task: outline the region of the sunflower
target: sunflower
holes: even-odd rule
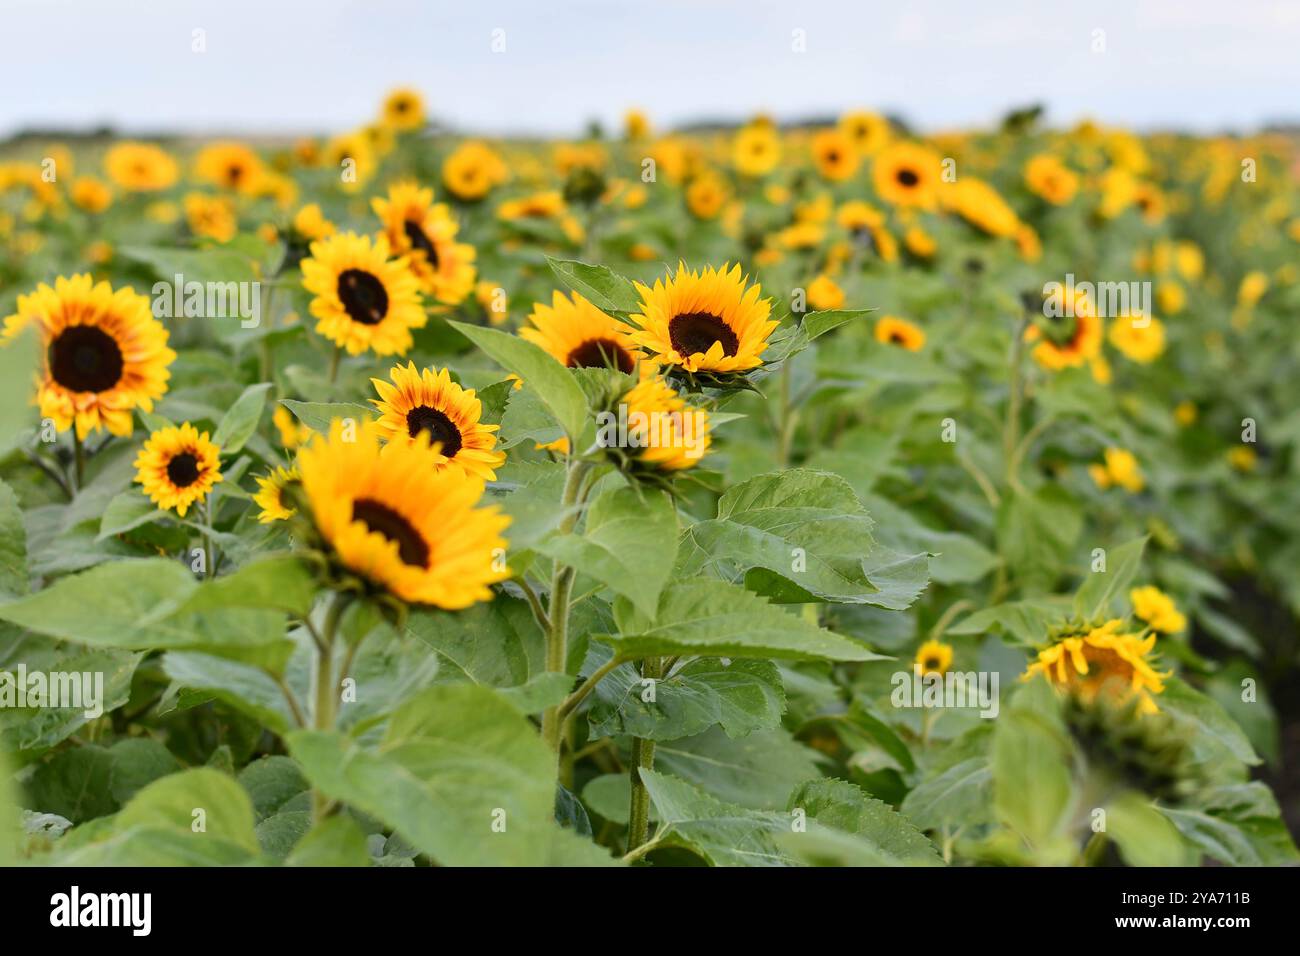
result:
[[[808,303],[816,310],[832,310],[842,308],[845,301],[845,294],[842,288],[824,273],[817,276],[814,281],[810,283],[806,291]]]
[[[415,441],[426,434],[436,446],[432,461],[438,469],[450,464],[468,475],[495,481],[495,469],[504,464],[505,454],[493,450],[499,425],[481,425],[482,406],[473,389],[467,390],[451,380],[447,368],[436,372],[427,368],[420,372],[412,362],[407,367],[395,366],[390,372],[391,383],[377,379],[371,379],[381,399],[371,401],[381,413],[377,428],[390,441]]]
[[[323,165],[334,169],[340,177],[341,188],[347,192],[356,192],[373,174],[377,165],[375,151],[368,138],[361,131],[336,137],[326,145],[323,157]]]
[[[382,123],[391,129],[405,131],[421,128],[425,120],[425,109],[423,100],[418,91],[410,88],[399,88],[390,92],[383,102],[381,116]]]
[[[726,182],[716,174],[706,171],[692,179],[686,190],[686,204],[691,215],[700,220],[711,220],[718,216],[727,200],[729,192]]]
[[[1103,463],[1095,463],[1088,466],[1088,472],[1100,489],[1105,490],[1113,486],[1119,486],[1134,494],[1141,492],[1145,485],[1145,479],[1135,456],[1125,449],[1112,447],[1104,449]]]
[[[315,296],[309,309],[318,320],[315,330],[354,356],[370,348],[378,355],[403,354],[413,345],[411,329],[423,327],[428,319],[420,302],[419,281],[409,268],[407,259],[390,259],[387,239],[381,236],[372,243],[370,237],[346,232],[310,244],[311,255],[301,263],[304,287]]]
[[[624,115],[624,135],[629,140],[646,139],[650,134],[651,127],[649,119],[645,113],[638,109],[628,109]]]
[[[442,169],[442,178],[445,188],[457,198],[464,201],[474,201],[482,199],[494,187],[505,181],[507,174],[506,166],[495,152],[483,142],[467,141],[458,146],[444,161]]]
[[[874,325],[874,337],[880,343],[900,346],[909,351],[918,351],[924,347],[926,339],[925,331],[912,322],[890,315],[884,315]]]
[[[733,145],[733,164],[741,174],[750,177],[761,177],[771,172],[781,160],[781,147],[779,135],[770,125],[755,123],[743,128],[737,133]]]
[[[1114,320],[1109,328],[1108,339],[1113,346],[1131,360],[1143,364],[1150,364],[1163,353],[1165,346],[1165,333],[1163,324],[1158,319],[1148,316],[1141,325],[1133,318],[1127,315],[1121,315]]]
[[[929,260],[934,256],[937,250],[937,242],[931,235],[919,226],[910,226],[904,234],[903,239],[904,246],[910,255],[920,260]]]
[[[287,487],[300,481],[300,477],[296,467],[286,469],[278,465],[269,475],[255,479],[260,490],[252,497],[254,501],[261,509],[258,518],[259,523],[266,524],[281,520],[286,520],[296,514],[296,509],[286,503],[284,494]]]
[[[520,329],[520,336],[538,346],[567,367],[613,367],[624,373],[633,373],[643,355],[635,343],[635,329],[598,309],[576,291],[571,300],[558,291],[554,291],[550,307],[536,302],[528,318],[531,325]]]
[[[559,191],[546,191],[502,203],[498,210],[498,218],[507,221],[559,218],[564,214],[567,208],[562,195]]]
[[[914,666],[922,674],[943,674],[950,668],[954,654],[953,648],[949,645],[936,640],[927,640],[918,648],[914,660]]]
[[[318,203],[311,203],[304,206],[295,213],[292,222],[292,229],[296,234],[309,242],[326,238],[333,235],[337,232],[337,226],[325,217]]]
[[[859,156],[853,141],[841,131],[834,129],[818,131],[812,138],[810,146],[814,163],[821,176],[833,182],[839,182],[849,179],[857,171],[859,164]]]
[[[132,430],[132,412],[136,407],[149,411],[166,390],[170,366],[177,354],[167,346],[168,332],[152,315],[149,298],[135,293],[130,287],[114,291],[107,282],[96,283],[86,274],[56,279],[54,288],[42,283],[35,292],[18,298],[16,313],[5,319],[4,337],[10,339],[31,323],[37,325],[45,354],[37,398],[41,415],[52,420],[60,432],[75,425],[78,437],[83,437],[102,426],[117,435],[129,435]]]
[[[328,438],[320,436],[300,452],[298,462],[302,485],[316,527],[343,566],[403,600],[456,610],[493,597],[489,586],[510,576],[502,560],[507,543],[501,534],[510,521],[496,506],[479,508],[485,483],[456,469],[432,469],[429,439],[423,436],[414,442],[393,442],[381,448],[378,428],[367,422],[350,441],[345,440],[341,421],[334,421]]]
[[[1102,324],[1091,301],[1085,293],[1077,289],[1058,286],[1045,299],[1042,320],[1037,324],[1032,324],[1025,330],[1025,341],[1037,343],[1032,352],[1033,359],[1044,368],[1055,371],[1070,367],[1081,367],[1099,354],[1102,335]]]
[[[970,224],[988,235],[999,237],[1014,237],[1020,225],[1018,216],[992,186],[977,178],[965,176],[955,182],[943,184],[938,194],[942,206],[947,210],[954,212]]]
[[[1151,653],[1157,640],[1154,633],[1144,638],[1137,635],[1118,633],[1122,622],[1115,618],[1100,626],[1059,638],[1038,652],[1036,660],[1029,665],[1021,680],[1041,673],[1055,686],[1075,692],[1085,699],[1093,699],[1100,692],[1121,699],[1137,699],[1140,713],[1156,713],[1158,709],[1151,695],[1163,693],[1166,674],[1159,674],[1152,666]]]
[[[189,193],[184,197],[183,204],[187,222],[192,233],[197,236],[211,238],[221,243],[229,242],[236,234],[238,230],[237,217],[233,206],[227,198],[194,193]]]
[[[883,200],[898,206],[932,209],[936,206],[936,191],[940,182],[941,158],[928,148],[914,143],[901,142],[885,147],[875,158],[872,171],[875,193]]]
[[[433,191],[411,182],[403,182],[390,187],[387,198],[374,198],[371,202],[373,209],[383,222],[388,241],[395,252],[409,258],[411,269],[420,281],[422,291],[443,304],[456,306],[473,291],[476,272],[474,264],[476,253],[473,246],[455,241],[459,226],[446,204],[433,204]]]
[[[189,422],[179,426],[168,426],[152,433],[139,452],[134,462],[136,469],[135,482],[142,484],[144,493],[161,509],[174,509],[183,518],[190,505],[205,498],[216,483],[222,480],[219,468],[220,449],[209,440],[209,432],[199,433]]]
[[[116,144],[107,151],[104,161],[105,172],[113,182],[127,191],[138,192],[148,192],[166,189],[175,184],[179,176],[178,165],[172,156],[155,145],[129,141]]]
[[[273,413],[273,423],[278,431],[280,444],[291,450],[306,442],[314,433],[312,429],[298,420],[288,408],[283,405],[277,405]]]
[[[265,171],[262,162],[255,152],[244,144],[233,142],[217,142],[206,146],[197,153],[194,164],[195,177],[202,181],[247,195],[252,195],[258,192]]]
[[[860,155],[870,156],[879,151],[890,139],[890,127],[888,121],[878,114],[867,112],[850,112],[841,117],[838,125],[841,132],[851,140]]]
[[[1068,204],[1076,195],[1079,184],[1079,177],[1055,156],[1044,153],[1032,157],[1026,164],[1024,170],[1025,182],[1030,191],[1047,202],[1056,205]]]
[[[641,298],[641,312],[631,317],[641,328],[632,339],[666,363],[683,367],[686,371],[739,372],[758,367],[769,336],[778,323],[770,318],[771,300],[760,298],[762,288],[756,283],[747,287],[748,277],[743,276],[739,265],[692,273],[681,262],[676,273],[665,282],[657,279],[652,289],[638,282],[634,284]]]
[[[620,399],[627,410],[629,444],[637,448],[636,457],[641,462],[661,470],[676,471],[691,468],[706,454],[711,443],[708,414],[703,410],[691,407],[662,378],[645,378]]]
[[[86,212],[93,214],[101,213],[108,208],[112,201],[112,193],[109,187],[103,181],[91,176],[83,176],[74,181],[71,192],[72,200],[76,206]]]
[[[1146,623],[1152,630],[1170,634],[1181,632],[1187,628],[1187,619],[1177,608],[1173,600],[1153,585],[1131,589],[1130,594],[1134,615]]]

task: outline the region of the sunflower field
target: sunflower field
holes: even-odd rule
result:
[[[113,136],[10,140],[0,158],[0,861],[12,865],[591,866],[1294,865],[1300,809],[1300,259],[1300,151],[1294,138],[1143,135],[1088,123],[1056,130],[1021,110],[995,128],[924,136],[871,111],[795,127],[771,121],[662,131],[634,110],[621,128],[564,141],[471,139],[432,121],[420,90],[395,89],[368,126],[325,138],[135,141]]]

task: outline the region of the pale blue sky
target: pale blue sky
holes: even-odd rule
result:
[[[990,122],[1014,105],[1043,100],[1053,121],[1064,124],[1084,116],[1143,128],[1250,129],[1263,122],[1300,117],[1300,0],[1005,0],[914,3],[856,0],[364,0],[114,0],[0,0],[0,32],[6,40],[0,68],[0,136],[29,125],[86,127],[109,121],[128,131],[329,132],[366,122],[386,88],[406,82],[423,90],[433,112],[461,129],[575,135],[591,117],[615,124],[628,105],[642,106],[657,124],[768,111],[781,118],[867,106],[896,112],[925,129]],[[206,30],[206,53],[191,52],[192,30]],[[505,53],[491,52],[493,30],[505,30]],[[806,53],[792,51],[794,30],[805,30]],[[1105,30],[1105,53],[1091,51],[1095,29]]]

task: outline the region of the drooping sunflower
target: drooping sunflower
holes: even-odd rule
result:
[[[152,316],[149,299],[128,287],[114,291],[107,282],[94,283],[90,275],[57,278],[53,288],[43,283],[32,293],[18,297],[16,313],[5,319],[5,339],[12,338],[29,325],[37,326],[45,352],[37,399],[41,415],[51,419],[60,432],[75,425],[79,438],[103,426],[115,435],[129,435],[132,430],[132,412],[137,407],[149,412],[166,391],[170,365],[177,354],[167,346],[168,331]]]
[[[936,194],[940,182],[941,158],[931,150],[916,143],[900,142],[886,147],[877,154],[873,164],[872,175],[875,192],[881,199],[897,206],[933,209],[936,204]]]
[[[496,480],[495,469],[504,464],[505,454],[493,450],[499,425],[481,425],[482,406],[472,389],[467,390],[451,380],[449,370],[417,369],[413,362],[404,367],[396,366],[390,371],[390,382],[375,378],[371,380],[380,398],[371,401],[381,413],[377,426],[389,442],[414,442],[427,435],[437,446],[431,460],[436,468],[449,466],[485,480]]]
[[[381,236],[372,243],[370,237],[346,232],[310,244],[311,255],[301,263],[304,287],[315,296],[309,308],[318,321],[315,330],[354,356],[370,348],[378,355],[403,354],[413,345],[411,329],[423,327],[428,319],[420,301],[419,282],[405,258],[391,258],[387,239]]]
[[[156,145],[130,141],[118,143],[109,149],[104,158],[105,171],[113,182],[127,191],[138,192],[150,192],[166,189],[175,184],[179,176],[179,168],[174,158]]]
[[[1156,713],[1159,709],[1151,695],[1163,693],[1166,674],[1157,673],[1152,664],[1151,654],[1157,638],[1153,633],[1145,638],[1132,634],[1119,633],[1122,621],[1114,618],[1102,625],[1061,637],[1039,651],[1036,660],[1029,664],[1022,680],[1041,673],[1055,686],[1078,694],[1086,700],[1104,694],[1123,700],[1136,698],[1140,713]]]
[[[538,346],[569,368],[594,368],[613,367],[624,373],[632,373],[643,356],[635,341],[635,329],[600,310],[578,293],[573,293],[571,299],[554,290],[551,306],[536,302],[528,318],[531,325],[520,328],[520,336]]]
[[[485,484],[457,469],[431,468],[431,447],[426,436],[414,442],[392,442],[381,448],[378,429],[368,422],[347,442],[341,421],[334,421],[329,437],[319,436],[299,454],[298,464],[303,488],[315,526],[343,566],[403,600],[457,610],[493,597],[489,586],[510,576],[503,559],[507,543],[501,534],[510,521],[497,506],[479,507]]]
[[[621,400],[627,410],[629,442],[636,447],[635,456],[640,462],[665,471],[678,471],[696,466],[707,452],[711,443],[708,414],[702,409],[690,407],[666,381],[657,377],[647,377],[624,395]]]
[[[1111,323],[1108,333],[1108,339],[1113,346],[1131,360],[1143,364],[1150,364],[1163,353],[1165,346],[1165,333],[1163,323],[1151,316],[1136,318],[1126,315],[1120,315]]]
[[[859,156],[854,142],[838,129],[826,129],[813,135],[810,146],[814,164],[822,177],[834,182],[840,182],[848,179],[857,171],[859,164]]]
[[[247,195],[255,194],[261,187],[261,181],[265,171],[261,160],[253,150],[244,144],[235,142],[216,142],[202,148],[195,157],[194,168],[196,178],[223,188]]]
[[[914,660],[914,668],[919,669],[923,675],[932,673],[941,674],[945,673],[951,666],[954,654],[953,646],[932,639],[926,641],[918,648]]]
[[[1044,368],[1055,371],[1071,367],[1081,367],[1098,355],[1103,332],[1102,323],[1090,298],[1082,290],[1058,285],[1045,299],[1042,319],[1031,325],[1025,330],[1025,341],[1036,343],[1031,353],[1035,361]]]
[[[994,188],[982,180],[967,175],[953,182],[941,184],[938,194],[941,205],[948,211],[954,212],[971,225],[989,235],[999,237],[1014,237],[1020,225],[1019,217]]]
[[[395,253],[409,258],[411,269],[420,281],[422,291],[443,304],[456,305],[463,301],[473,289],[476,275],[474,263],[476,253],[473,246],[454,241],[460,227],[446,205],[433,203],[433,191],[412,182],[401,182],[390,187],[387,198],[372,198],[372,207],[383,222],[386,237]]]
[[[260,490],[252,497],[254,501],[261,509],[258,518],[259,523],[266,524],[281,520],[286,520],[296,514],[296,509],[288,505],[285,500],[285,491],[288,486],[299,481],[300,476],[296,467],[288,468],[277,466],[268,476],[255,478]]]
[[[139,452],[134,462],[136,469],[135,482],[142,484],[144,494],[162,509],[174,509],[183,518],[191,505],[203,499],[222,478],[219,468],[220,449],[209,440],[209,432],[199,432],[189,422],[178,426],[166,427],[152,433]]]
[[[879,343],[899,346],[909,351],[918,351],[924,347],[926,340],[926,335],[923,329],[912,322],[894,316],[886,315],[878,319],[874,327],[874,337]]]
[[[710,267],[701,272],[688,271],[683,261],[667,282],[657,279],[652,289],[638,282],[634,284],[641,298],[641,311],[630,318],[641,327],[632,339],[663,362],[689,371],[742,372],[759,366],[771,332],[779,324],[770,318],[771,299],[761,298],[760,284],[748,285],[739,265],[717,269]]]
[[[383,124],[391,129],[403,131],[417,129],[424,125],[425,111],[423,99],[418,91],[410,88],[399,88],[390,92],[383,102],[381,117]]]

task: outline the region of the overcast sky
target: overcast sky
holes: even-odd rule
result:
[[[403,82],[423,90],[433,114],[462,129],[576,135],[592,117],[616,124],[626,106],[639,105],[661,126],[703,117],[743,117],[761,109],[784,119],[863,106],[893,111],[925,129],[991,122],[1011,106],[1043,101],[1055,123],[1086,117],[1131,126],[1247,130],[1265,122],[1300,119],[1300,0],[938,0],[926,4],[856,0],[329,0],[0,0],[0,136],[28,126],[81,128],[110,123],[129,131],[329,132],[369,120],[386,89]],[[192,52],[194,30],[205,30],[206,51]]]

